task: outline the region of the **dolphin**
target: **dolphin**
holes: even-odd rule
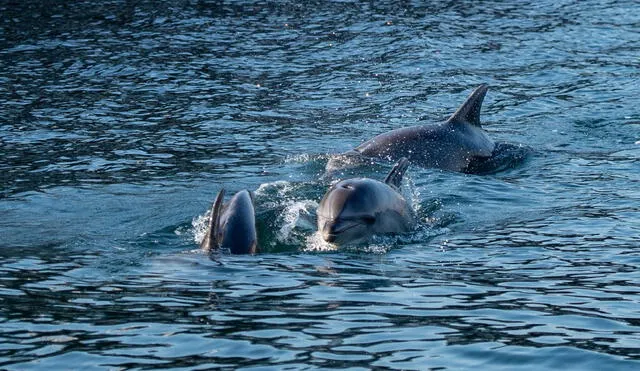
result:
[[[257,251],[257,237],[253,196],[250,191],[244,190],[237,192],[225,205],[223,202],[225,191],[221,188],[213,204],[206,234],[200,245],[202,249],[208,252],[221,248],[229,249],[232,254],[255,254]]]
[[[409,162],[406,158],[402,158],[393,168],[383,182],[367,178],[355,178],[343,180],[332,186],[326,193],[320,202],[317,212],[318,218],[318,230],[325,241],[339,245],[349,243],[356,243],[365,241],[375,234],[407,232],[414,226],[414,215],[408,203],[399,191],[403,175],[408,168]]]
[[[491,157],[495,147],[494,142],[487,136],[480,123],[480,112],[482,103],[488,89],[487,84],[482,84],[475,89],[461,106],[443,123],[415,126],[396,129],[379,135],[361,144],[353,150],[340,155],[334,160],[327,164],[327,171],[333,170],[347,158],[355,159],[372,158],[395,161],[405,156],[412,164],[428,168],[436,168],[459,172],[474,172],[473,163],[481,162]]]

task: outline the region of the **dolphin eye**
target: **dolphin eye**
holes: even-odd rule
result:
[[[376,220],[374,216],[363,216],[362,219],[364,223],[370,225],[374,224]]]

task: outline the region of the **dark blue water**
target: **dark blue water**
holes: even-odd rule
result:
[[[0,368],[11,370],[46,369],[238,369],[352,369],[638,370],[640,359],[640,4],[629,1],[435,2],[363,2],[87,1],[2,1],[0,11]],[[417,230],[401,236],[376,238],[370,245],[329,251],[314,234],[316,204],[332,180],[322,175],[330,154],[345,151],[386,130],[444,120],[480,82],[491,86],[482,110],[483,125],[493,139],[534,149],[525,162],[493,174],[470,175],[410,167],[404,188],[420,220]],[[255,190],[262,252],[255,256],[207,255],[197,249],[205,214],[220,188],[233,192],[244,188]],[[382,178],[390,166],[382,164],[342,173]]]

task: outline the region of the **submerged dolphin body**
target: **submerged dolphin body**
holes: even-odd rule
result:
[[[474,163],[485,161],[491,157],[495,147],[494,142],[487,136],[480,123],[480,112],[483,100],[488,89],[487,85],[483,84],[476,88],[467,99],[449,119],[442,123],[436,124],[415,126],[397,129],[379,135],[363,143],[354,149],[334,159],[327,164],[327,171],[338,169],[341,161],[366,158],[375,158],[396,161],[405,156],[413,164],[428,168],[436,168],[459,172],[474,172]]]
[[[252,194],[246,190],[239,191],[225,204],[223,204],[224,194],[225,192],[223,188],[218,194],[213,204],[210,219],[208,225],[207,232],[201,243],[201,248],[208,252],[220,248],[229,249],[232,254],[255,254],[257,251],[257,237],[254,206]]]
[[[364,242],[375,234],[406,232],[412,228],[414,224],[413,212],[405,199],[398,191],[404,174],[409,164],[408,159],[404,158],[397,163],[383,182],[367,178],[354,178],[341,181],[332,186],[323,197],[318,208],[318,230],[325,241],[337,244]]]

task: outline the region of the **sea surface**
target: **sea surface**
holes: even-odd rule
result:
[[[93,0],[65,1],[5,0],[0,2],[0,370],[236,369],[559,370],[640,370],[640,4],[636,1],[209,1]],[[407,234],[377,237],[365,245],[337,248],[322,242],[316,234],[315,210],[324,192],[335,180],[355,176],[382,179],[393,164],[380,162],[327,175],[324,168],[330,158],[390,129],[444,121],[478,84],[489,84],[480,119],[492,139],[528,149],[526,158],[500,170],[479,175],[410,167],[401,188],[417,213],[418,226]],[[261,253],[240,257],[223,251],[208,256],[198,246],[214,196],[224,187],[228,195],[245,188],[255,192]]]

